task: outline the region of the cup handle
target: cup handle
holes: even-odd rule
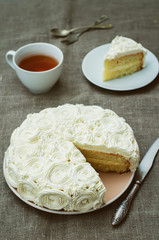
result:
[[[15,67],[13,63],[13,58],[16,52],[12,50],[11,50],[7,52],[5,56],[7,62],[15,71]]]

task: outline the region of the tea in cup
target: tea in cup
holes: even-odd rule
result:
[[[39,94],[48,92],[52,88],[59,78],[61,74],[63,65],[63,53],[59,48],[52,44],[39,42],[40,43],[32,43],[24,46],[20,48],[16,51],[11,50],[6,53],[6,60],[11,67],[15,70],[17,75],[20,80],[32,93]]]

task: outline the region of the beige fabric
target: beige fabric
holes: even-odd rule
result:
[[[124,117],[134,130],[135,135],[139,145],[142,157],[149,147],[159,134],[159,77],[152,83],[144,88],[133,91],[125,92],[116,92],[103,89],[96,87],[86,80],[81,71],[81,64],[84,57],[89,51],[96,47],[110,42],[116,35],[120,35],[132,38],[140,42],[151,51],[159,58],[159,36],[158,32],[159,16],[158,12],[159,8],[159,0],[153,0],[149,1],[143,0],[139,0],[130,1],[124,0],[120,1],[88,0],[71,1],[59,0],[48,0],[44,1],[38,0],[0,0],[0,127],[0,141],[1,157],[0,180],[1,184],[0,199],[0,239],[5,240],[49,240],[54,239],[59,240],[63,239],[68,240],[109,240],[128,239],[155,240],[159,239],[159,229],[158,225],[159,213],[159,154],[156,159],[155,165],[143,185],[132,205],[130,213],[127,219],[122,225],[115,229],[111,225],[111,219],[114,211],[126,194],[109,206],[101,210],[89,214],[70,216],[63,216],[45,213],[28,206],[16,197],[9,189],[4,179],[2,169],[4,153],[9,144],[10,136],[12,132],[25,118],[28,113],[37,112],[47,107],[52,107],[66,103],[82,103],[86,105],[96,104],[105,108],[111,109],[119,115]],[[5,60],[5,53],[10,49],[15,50],[25,44],[39,41],[53,43],[62,49],[65,58],[63,72],[60,79],[54,87],[48,94],[42,95],[33,95],[23,86],[17,78],[14,71],[7,64]],[[93,23],[100,15],[106,13],[110,18],[109,23],[114,24],[114,28],[110,30],[94,30],[81,36],[78,42],[68,46],[60,42],[60,39],[51,37],[49,30],[54,27],[69,28]]]

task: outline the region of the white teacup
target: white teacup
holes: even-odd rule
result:
[[[11,50],[6,53],[6,60],[11,67],[16,71],[16,73],[20,80],[31,92],[36,94],[45,93],[49,91],[57,81],[60,76],[62,70],[63,62],[63,54],[61,50],[57,47],[53,45],[52,44],[39,42],[40,43],[32,43],[24,46],[20,48],[16,51]],[[58,61],[58,65],[56,67],[52,68],[49,70],[37,72],[25,70],[19,67],[18,65],[23,59],[34,55],[46,55],[54,58]]]

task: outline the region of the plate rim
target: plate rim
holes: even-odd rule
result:
[[[134,87],[124,88],[120,88],[112,86],[112,87],[100,85],[104,83],[101,78],[101,82],[94,81],[89,77],[85,68],[86,62],[87,61],[88,61],[89,56],[96,51],[101,48],[105,48],[108,50],[109,45],[110,47],[110,43],[108,43],[96,47],[89,51],[84,57],[82,61],[82,72],[86,79],[94,85],[107,90],[122,92],[123,91],[130,91],[139,89],[144,87],[151,83],[153,81],[154,81],[157,76],[159,72],[159,62],[157,58],[152,52],[147,49],[147,54],[146,58],[147,60],[150,54],[155,64],[156,71],[155,72],[153,75],[152,79],[145,81],[145,83],[140,83],[136,86]],[[110,80],[111,81],[116,80],[120,81],[120,79],[126,78],[130,78],[133,74],[125,76],[123,76],[123,77]],[[141,71],[137,71],[139,72],[133,73],[136,74],[141,73]],[[104,54],[105,55],[107,51],[105,51],[105,52],[103,55],[104,58]],[[144,70],[144,69],[145,68],[141,69]],[[104,82],[107,83],[107,82],[108,81]],[[104,60],[103,61],[104,63]]]
[[[99,208],[87,210],[88,211],[75,212],[77,211],[71,212],[69,212],[61,210],[53,210],[39,206],[34,203],[23,198],[17,191],[9,182],[6,176],[6,164],[5,159],[4,157],[3,164],[3,173],[5,180],[7,184],[10,189],[17,197],[28,205],[34,208],[42,211],[45,212],[61,215],[75,215],[84,214],[96,211],[108,206],[109,205],[113,203],[115,201],[128,189],[134,178],[135,172],[132,172],[132,174],[127,184],[120,193],[111,200],[108,202],[99,207]]]

